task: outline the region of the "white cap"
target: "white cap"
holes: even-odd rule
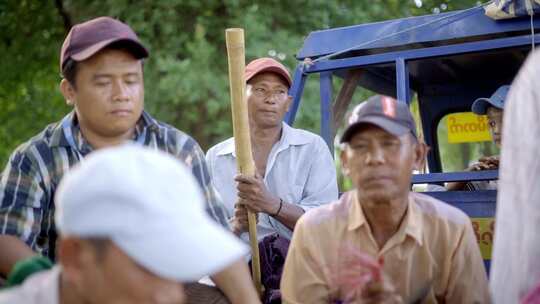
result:
[[[68,172],[60,183],[56,196],[56,225],[61,235],[81,237],[101,237],[108,238],[133,260],[159,277],[180,281],[190,281],[197,280],[206,275],[214,274],[245,255],[248,250],[244,244],[209,217],[205,211],[200,187],[190,171],[178,160],[164,153],[133,145],[125,145],[118,147],[105,149],[94,152],[78,165]]]

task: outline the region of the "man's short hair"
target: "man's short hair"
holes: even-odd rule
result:
[[[61,76],[65,79],[74,87],[75,87],[75,81],[77,70],[77,62],[70,58],[66,62],[63,68]]]

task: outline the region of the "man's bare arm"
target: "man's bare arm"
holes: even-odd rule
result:
[[[6,277],[12,269],[15,264],[19,261],[31,257],[37,254],[29,248],[24,242],[17,238],[13,236],[7,235],[0,235],[0,276]]]
[[[299,218],[303,215],[305,211],[300,206],[286,202],[281,199],[281,205],[274,214],[271,214],[272,216],[290,229],[293,230]]]
[[[212,276],[212,280],[216,283],[216,285],[227,297],[232,304],[242,304],[261,303],[256,291],[247,266],[243,259],[234,263],[218,273]]]

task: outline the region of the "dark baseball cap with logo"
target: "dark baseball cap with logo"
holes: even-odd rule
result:
[[[399,102],[391,97],[380,95],[375,95],[355,107],[348,121],[347,127],[341,138],[340,143],[348,142],[361,126],[367,124],[371,124],[377,126],[390,133],[398,137],[410,132],[415,137],[417,137],[416,128],[416,124],[407,104],[403,102]]]
[[[127,25],[118,20],[108,17],[99,17],[73,26],[64,41],[60,55],[60,68],[62,71],[68,59],[78,61],[82,61],[87,59],[106,47],[114,43],[123,43],[134,56],[138,59],[149,57],[149,53],[132,29]]]

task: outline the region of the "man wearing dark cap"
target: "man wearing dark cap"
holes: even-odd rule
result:
[[[259,213],[258,234],[259,239],[275,233],[290,240],[295,223],[305,211],[336,199],[338,194],[334,162],[327,146],[321,137],[310,132],[292,128],[282,121],[289,107],[292,99],[288,92],[292,82],[288,71],[282,64],[271,58],[259,58],[249,63],[246,67],[245,72],[249,117],[253,156],[257,171],[256,177],[237,175],[237,170],[234,137],[224,141],[209,149],[206,156],[212,179],[228,210],[233,231],[247,241],[247,208]]]
[[[340,200],[308,212],[297,223],[285,265],[281,286],[284,303],[333,303],[337,301],[360,303],[460,303],[488,303],[487,277],[469,218],[461,211],[431,197],[410,191],[412,171],[420,169],[425,159],[426,146],[417,139],[415,123],[407,105],[385,96],[374,96],[354,109],[341,140],[344,146],[341,155],[343,170],[351,179],[355,189],[342,195]]]
[[[496,90],[490,98],[480,98],[476,99],[472,106],[472,112],[478,115],[487,115],[488,119],[488,124],[493,143],[499,148],[501,148],[504,107],[505,102],[510,86],[508,85],[503,85]],[[472,181],[470,182],[455,182],[447,184],[447,190],[497,190],[497,181]],[[465,171],[471,171],[494,170],[499,168],[499,155],[494,156],[486,156],[482,157],[476,162],[469,166]]]
[[[60,54],[60,69],[63,77],[60,88],[67,104],[74,107],[74,111],[68,114],[60,121],[47,126],[43,131],[19,147],[13,153],[0,179],[0,274],[7,275],[17,261],[38,254],[55,260],[56,231],[53,216],[55,208],[54,194],[61,179],[68,169],[81,161],[94,150],[130,142],[166,151],[186,164],[196,178],[204,193],[207,213],[224,226],[228,225],[224,210],[212,187],[202,151],[194,140],[183,132],[156,120],[143,110],[144,104],[143,59],[148,57],[149,53],[129,26],[117,20],[107,17],[100,17],[74,26],[65,39]],[[216,281],[227,295],[232,294],[236,297],[241,293],[255,294],[251,287],[237,288],[233,277],[245,277],[249,275],[246,266],[239,263],[231,272],[225,271],[216,277]]]

